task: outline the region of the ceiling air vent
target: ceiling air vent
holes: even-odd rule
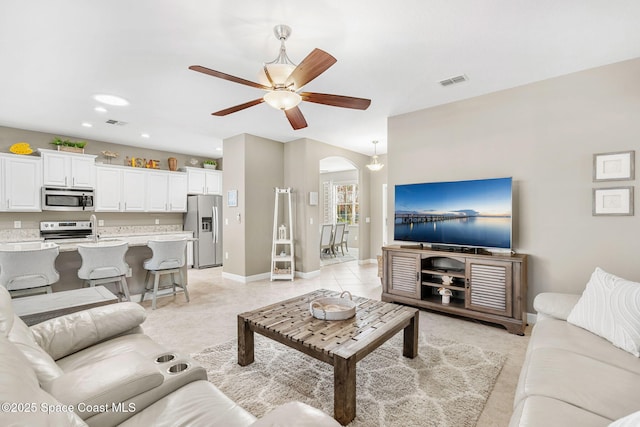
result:
[[[127,124],[127,122],[120,121],[112,119],[110,119],[106,120],[107,125],[108,124],[120,126],[123,126]]]
[[[439,83],[444,87],[445,87],[464,82],[468,80],[468,79],[466,75],[460,75],[441,80]]]

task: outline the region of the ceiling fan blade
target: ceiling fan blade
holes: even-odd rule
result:
[[[193,65],[188,68],[190,69],[199,72],[226,80],[256,88],[267,90],[271,90],[272,88],[261,84],[244,79],[221,72],[197,65]]]
[[[300,88],[317,77],[337,62],[336,58],[324,51],[316,48],[296,67],[287,80],[286,85],[289,85],[293,83],[296,90]]]
[[[338,95],[327,94],[308,92],[302,92],[300,95],[304,101],[312,102],[320,104],[328,105],[346,108],[365,110],[369,107],[371,100],[368,99],[351,97]]]
[[[265,101],[263,98],[260,98],[238,105],[225,109],[212,113],[212,115],[219,116],[225,116],[232,113],[257,105]]]
[[[284,110],[285,114],[291,125],[294,130],[302,129],[308,126],[306,121],[300,109],[297,106],[287,110]]]

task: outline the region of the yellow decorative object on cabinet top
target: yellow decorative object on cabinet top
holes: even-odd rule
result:
[[[33,151],[28,143],[24,142],[18,142],[20,143],[13,144],[10,148],[9,150],[11,153],[18,154],[28,155],[33,153]]]

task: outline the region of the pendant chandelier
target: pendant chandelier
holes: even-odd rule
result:
[[[367,168],[372,171],[377,171],[381,170],[384,166],[384,165],[385,164],[379,163],[377,153],[376,146],[378,143],[377,139],[371,142],[374,144],[374,156],[373,154],[371,163],[366,165]]]

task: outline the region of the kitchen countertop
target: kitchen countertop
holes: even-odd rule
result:
[[[158,232],[151,234],[119,234],[101,235],[95,243],[91,238],[79,239],[71,239],[68,241],[61,240],[53,241],[45,241],[41,239],[21,242],[0,243],[0,251],[25,251],[42,249],[58,245],[60,252],[66,252],[77,251],[78,244],[96,244],[102,246],[109,246],[121,241],[127,242],[130,247],[143,246],[147,246],[148,240],[161,240],[186,239],[191,241],[196,240],[193,236],[193,232],[184,231],[182,232]]]

